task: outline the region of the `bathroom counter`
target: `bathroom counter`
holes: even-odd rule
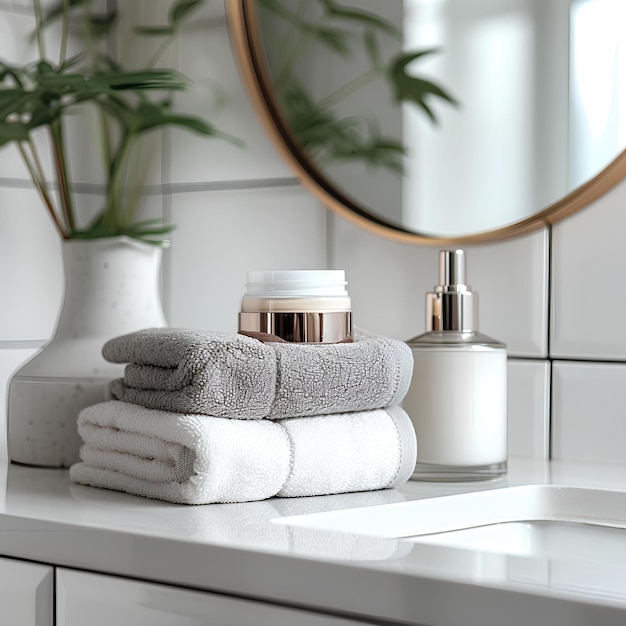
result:
[[[66,471],[0,464],[0,555],[51,565],[195,589],[368,621],[455,626],[549,624],[553,626],[587,624],[606,626],[626,623],[626,559],[607,560],[579,550],[575,534],[560,556],[511,550],[460,547],[296,527],[271,521],[286,516],[366,507],[525,484],[550,484],[626,491],[626,466],[581,465],[513,459],[507,477],[483,483],[433,484],[410,482],[400,489],[320,497],[269,500],[255,503],[196,506],[175,505],[114,492],[71,484]],[[600,543],[613,540],[624,545],[625,530],[605,529],[608,535],[599,537]]]

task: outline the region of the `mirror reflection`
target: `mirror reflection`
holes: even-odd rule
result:
[[[622,0],[328,0],[256,0],[262,40],[280,113],[298,145],[327,181],[368,214],[392,226],[432,237],[459,237],[487,232],[526,220],[556,202],[600,172],[625,148],[626,46],[626,3]]]

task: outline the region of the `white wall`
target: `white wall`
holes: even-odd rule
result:
[[[266,136],[250,105],[233,62],[224,24],[209,35],[192,31],[181,46],[182,70],[219,86],[222,100],[216,103],[211,90],[200,87],[180,102],[181,108],[208,115],[219,127],[242,138],[248,146],[243,150],[220,142],[203,140],[181,133],[166,138],[160,164],[162,185],[157,178],[146,200],[151,211],[169,216],[178,226],[164,260],[164,301],[171,325],[234,331],[247,269],[336,267],[346,269],[356,324],[403,340],[424,331],[424,294],[435,284],[437,248],[412,246],[386,240],[328,213],[299,185]],[[550,454],[548,434],[552,431],[552,454],[555,458],[626,463],[626,403],[623,392],[626,375],[626,289],[623,285],[626,184],[622,184],[589,208],[555,226],[552,233],[545,229],[508,241],[469,247],[469,282],[481,297],[481,330],[508,343],[510,354],[509,408],[511,453],[544,456]],[[0,150],[0,281],[3,305],[0,309],[0,396],[4,393],[9,374],[52,330],[63,290],[59,243],[11,148]],[[0,32],[26,32],[23,15],[4,11],[0,13]],[[0,56],[13,55],[23,43],[23,37],[0,38]],[[98,200],[98,188],[86,186],[83,197],[87,206]],[[212,3],[214,13],[223,14],[220,3]]]

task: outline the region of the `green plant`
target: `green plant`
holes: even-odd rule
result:
[[[135,28],[136,37],[158,37],[162,41],[154,57],[141,69],[126,69],[107,50],[108,39],[119,20],[118,11],[97,12],[91,0],[64,0],[44,12],[39,0],[33,0],[34,31],[33,38],[37,42],[38,60],[18,67],[0,61],[0,145],[15,144],[33,182],[61,237],[65,239],[85,239],[125,235],[160,245],[173,227],[158,220],[142,220],[138,218],[138,203],[143,182],[131,154],[149,133],[170,126],[180,127],[201,135],[238,142],[201,118],[176,113],[173,109],[173,93],[188,88],[189,80],[174,69],[156,67],[165,48],[177,38],[184,23],[199,8],[203,0],[177,0],[172,3],[166,25],[155,27]],[[101,153],[100,158],[105,171],[106,192],[102,211],[86,226],[79,227],[66,145],[66,119],[82,107],[93,107],[100,120]],[[44,177],[42,160],[32,134],[43,128],[47,132],[52,152],[55,180],[52,185]],[[61,31],[58,60],[52,61],[46,53],[44,34],[52,24],[60,24]],[[79,41],[83,49],[81,53],[67,57],[69,39]]]
[[[410,103],[416,106],[434,123],[438,121],[431,102],[439,100],[455,106],[458,102],[437,83],[409,73],[409,67],[413,62],[439,52],[435,49],[399,51],[390,58],[384,58],[380,44],[381,38],[391,38],[402,44],[402,33],[395,25],[374,13],[340,4],[335,0],[258,0],[265,26],[273,24],[275,28],[274,36],[263,38],[273,46],[268,52],[272,64],[275,92],[290,129],[303,149],[319,164],[325,166],[334,161],[360,161],[373,166],[384,167],[398,173],[402,173],[402,157],[406,151],[401,141],[381,134],[375,119],[343,114],[333,109],[339,102],[376,80],[384,80],[389,88],[392,100],[397,104]],[[310,89],[295,71],[300,60],[316,55],[319,50],[328,51],[342,60],[359,53],[366,58],[368,66],[366,70],[351,78],[336,90],[321,97]],[[279,20],[269,20],[270,15]]]

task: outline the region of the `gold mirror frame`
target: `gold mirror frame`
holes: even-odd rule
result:
[[[232,48],[238,62],[241,74],[254,106],[271,138],[302,184],[326,206],[357,225],[382,236],[406,243],[426,245],[439,245],[476,243],[506,239],[550,225],[584,208],[610,190],[626,176],[626,150],[622,151],[617,157],[595,176],[560,199],[531,216],[498,229],[465,236],[445,237],[434,237],[406,230],[383,220],[356,203],[330,181],[304,153],[280,113],[279,107],[273,92],[271,76],[266,59],[254,0],[225,0],[226,13]]]

